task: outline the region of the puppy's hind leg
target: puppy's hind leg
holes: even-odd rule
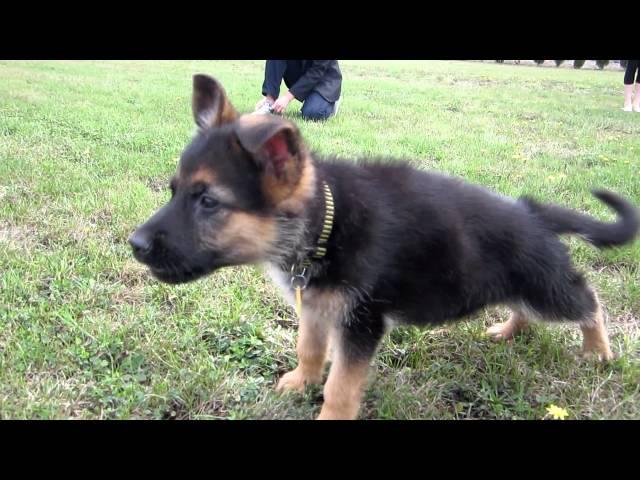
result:
[[[508,321],[493,325],[487,329],[486,333],[493,341],[508,341],[510,340],[523,330],[527,328],[530,323],[520,309],[516,309],[514,308]]]
[[[605,318],[603,310],[597,295],[595,291],[591,290],[595,303],[595,308],[585,319],[580,321],[580,325],[583,335],[583,342],[581,355],[584,357],[595,357],[599,360],[611,360],[616,357],[611,350],[605,322]]]

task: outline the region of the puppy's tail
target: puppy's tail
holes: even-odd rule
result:
[[[593,195],[617,212],[618,218],[614,223],[605,223],[566,208],[550,204],[541,204],[528,197],[520,198],[536,216],[542,219],[545,224],[555,232],[559,234],[571,233],[580,235],[587,241],[599,248],[604,248],[626,244],[632,242],[640,229],[640,211],[624,198],[609,191],[603,190],[592,190]]]

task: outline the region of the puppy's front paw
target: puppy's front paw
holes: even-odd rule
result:
[[[486,330],[486,334],[494,341],[508,341],[514,338],[517,331],[511,321],[500,323],[493,325]]]
[[[333,408],[329,406],[325,403],[322,408],[320,413],[316,419],[319,420],[353,420],[357,419],[359,407],[359,405],[357,404],[346,406],[342,408]]]
[[[619,356],[612,352],[608,346],[603,346],[598,348],[585,348],[580,352],[579,357],[584,360],[589,360],[594,359],[601,362],[605,362],[613,360]]]
[[[319,383],[321,382],[321,377],[306,375],[299,366],[296,369],[283,375],[283,376],[277,384],[276,391],[282,393],[290,391],[295,391],[299,393],[303,393],[306,384]]]

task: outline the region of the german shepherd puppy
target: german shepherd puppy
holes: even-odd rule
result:
[[[539,203],[529,198],[510,199],[448,176],[420,171],[398,161],[366,160],[355,163],[321,158],[308,150],[296,125],[276,116],[240,115],[229,101],[222,86],[210,76],[195,75],[193,85],[192,110],[199,131],[181,155],[177,173],[170,182],[172,199],[128,238],[136,259],[148,265],[155,278],[171,284],[192,281],[225,266],[264,263],[290,303],[294,303],[294,288],[301,288],[302,304],[297,351],[299,366],[281,378],[276,389],[302,391],[306,384],[320,382],[331,345],[331,367],[325,386],[320,419],[356,419],[371,360],[388,326],[395,324],[437,324],[465,317],[488,305],[505,304],[513,311],[509,321],[492,326],[487,333],[495,339],[510,339],[534,320],[576,322],[583,332],[583,353],[606,360],[612,357],[602,311],[595,292],[572,266],[566,246],[558,239],[558,234],[575,234],[602,249],[631,242],[638,232],[640,215],[628,201],[613,193],[600,190],[592,193],[619,214],[616,223],[603,223],[563,207]]]

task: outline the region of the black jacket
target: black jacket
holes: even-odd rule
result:
[[[323,98],[329,102],[335,102],[340,98],[341,92],[342,75],[337,60],[287,60],[283,77],[286,85],[297,100],[303,102],[312,91],[318,92]],[[265,83],[263,86],[263,94],[269,94],[275,96],[273,92],[269,92],[266,86],[268,82],[265,78]]]

